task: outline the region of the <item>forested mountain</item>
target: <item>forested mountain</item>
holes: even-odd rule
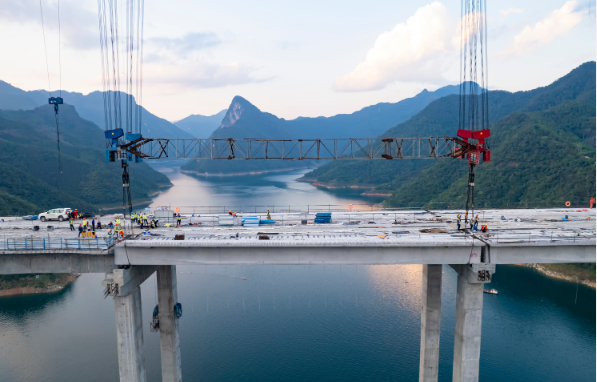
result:
[[[122,190],[121,169],[119,163],[106,163],[104,150],[105,140],[103,132],[92,122],[82,119],[71,105],[61,105],[60,110],[60,145],[62,174],[59,170],[56,130],[53,107],[49,104],[31,110],[9,111],[0,111],[0,203],[0,215],[39,213],[51,208],[68,207],[95,211],[104,206],[119,206],[122,202]],[[170,184],[169,178],[142,163],[130,165],[131,188],[134,203],[149,200],[149,195]]]
[[[3,81],[0,81],[0,109],[7,110],[30,110],[36,107],[48,104],[48,92],[44,90],[24,91],[13,86]],[[81,117],[92,122],[104,130],[105,122],[103,93],[98,91],[83,95],[82,93],[70,92],[62,90],[62,94],[65,104],[73,105]],[[142,133],[144,137],[165,138],[192,138],[193,136],[164,119],[157,117],[142,107]],[[126,94],[121,92],[122,112],[125,115]],[[133,96],[129,96],[134,105],[136,104]],[[53,92],[52,96],[57,96],[58,92]]]
[[[202,139],[209,138],[214,131],[221,125],[222,120],[226,114],[227,110],[223,110],[213,116],[191,115],[174,123],[178,127],[182,130],[189,133],[196,138],[200,138]]]
[[[492,163],[478,165],[476,205],[481,206],[505,207],[527,203],[553,203],[557,200],[580,200],[595,192],[595,62],[587,62],[548,86],[524,92],[491,91],[489,95],[490,109]],[[307,178],[334,185],[357,184],[373,186],[379,191],[392,193],[385,203],[392,206],[421,205],[431,202],[438,206],[443,203],[459,206],[466,189],[466,161],[444,159],[436,161],[368,161],[332,162],[306,174]],[[382,136],[398,137],[455,135],[458,124],[458,96],[448,96],[433,102],[411,119],[388,130]]]
[[[492,126],[492,162],[477,166],[475,177],[475,207],[544,207],[563,206],[567,200],[576,205],[587,204],[589,199],[594,196],[596,187],[595,122],[595,102],[567,101],[543,111],[511,114]],[[415,179],[404,183],[384,202],[389,206],[419,205],[442,207],[464,205],[468,178],[466,162],[455,160],[446,160],[434,164]]]

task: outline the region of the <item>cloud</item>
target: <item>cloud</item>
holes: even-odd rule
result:
[[[523,13],[524,10],[519,8],[514,8],[512,7],[505,10],[500,10],[500,12],[503,16],[507,16],[511,14],[519,14]]]
[[[555,10],[542,20],[536,23],[533,27],[527,26],[523,29],[521,33],[515,36],[513,44],[497,54],[504,56],[517,55],[521,56],[536,49],[537,47],[550,44],[556,37],[566,35],[572,28],[580,23],[582,19],[581,13],[576,10],[577,1],[567,1],[562,8]]]
[[[200,89],[222,87],[233,85],[264,82],[272,78],[256,78],[253,74],[255,69],[241,64],[237,62],[233,62],[228,64],[215,64],[200,61],[187,63],[183,65],[153,65],[148,68],[147,79],[151,82],[158,83],[171,86],[173,88],[187,88]]]
[[[158,48],[166,49],[180,57],[184,58],[188,57],[191,53],[201,50],[219,45],[222,43],[221,39],[215,34],[211,32],[196,32],[192,33],[189,33],[180,38],[167,38],[165,37],[148,39],[148,43],[153,44]]]
[[[391,31],[385,32],[379,36],[367,54],[364,61],[358,64],[353,71],[346,75],[336,78],[333,86],[336,91],[347,92],[379,90],[396,81],[407,82],[444,82],[440,68],[446,64],[446,57],[457,48],[452,42],[454,35],[458,33],[457,22],[451,19],[445,6],[437,1],[418,9],[405,23],[397,24]]]
[[[60,26],[61,40],[64,47],[68,47],[79,50],[94,49],[99,47],[98,24],[98,19],[96,14],[80,7],[76,2],[62,1],[60,5]],[[41,17],[40,2],[33,0],[0,0],[0,21],[7,23],[38,24],[41,28]],[[49,31],[58,32],[58,10],[56,2],[42,1],[43,17],[44,28],[47,34]]]

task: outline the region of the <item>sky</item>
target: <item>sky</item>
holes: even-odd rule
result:
[[[328,116],[353,112],[380,102],[396,102],[415,95],[424,89],[433,90],[459,81],[460,1],[304,0],[300,2],[261,1],[147,0],[145,4],[143,104],[150,112],[171,121],[179,120],[191,114],[212,115],[228,107],[233,97],[239,94],[262,110],[284,118]],[[42,28],[39,0],[0,0],[0,47],[3,57],[0,61],[0,79],[24,90],[57,89],[87,93],[102,89],[97,0],[41,0],[44,24]],[[547,85],[586,61],[596,60],[596,22],[595,1],[536,0],[524,1],[491,1],[487,3],[489,88],[511,91],[527,90]],[[60,9],[60,36],[58,32],[58,5]]]

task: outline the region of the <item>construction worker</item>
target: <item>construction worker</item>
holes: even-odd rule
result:
[[[82,224],[79,224],[78,230],[79,232],[78,237],[80,237],[83,231],[83,229]]]
[[[483,225],[481,228],[481,232],[485,233],[488,232],[488,225],[486,224],[487,225]]]
[[[91,221],[92,231],[95,231],[95,219],[96,218],[92,217],[92,223]]]
[[[109,230],[108,234],[108,238],[112,238],[113,235],[112,230]]]
[[[78,219],[79,215],[78,214],[78,209],[75,209],[74,212],[74,218],[75,220]]]
[[[271,220],[271,217],[270,210],[268,207],[267,212],[267,219],[270,220]]]
[[[233,215],[232,211],[230,209],[229,211],[229,215]]]
[[[151,224],[151,228],[156,228],[155,221],[155,219],[152,219]]]
[[[97,229],[100,230],[102,229],[100,220],[98,219],[97,225]]]
[[[479,215],[477,214],[474,220],[474,227],[473,227],[476,232],[478,229]]]
[[[69,221],[70,227],[70,231],[74,231],[75,230],[74,227],[74,221],[72,217],[71,217]]]
[[[124,234],[123,230],[120,230],[119,235],[121,240],[125,239],[124,238]]]
[[[85,233],[87,231],[87,227],[88,223],[86,219],[84,217],[83,222],[83,229]]]
[[[456,229],[461,230],[461,215],[462,214],[458,213],[457,218],[457,226],[458,228]]]
[[[595,199],[593,196],[590,200],[590,209],[593,209],[593,205],[595,204]]]
[[[180,212],[177,217],[177,226],[180,227],[181,227],[181,219]]]
[[[134,211],[131,215],[131,223],[134,223],[136,220],[136,214]]]
[[[146,224],[148,224],[147,217],[146,213],[143,213],[143,220],[144,224],[148,225]]]
[[[108,225],[108,228],[112,229],[113,228],[113,224],[111,220]]]
[[[121,228],[121,222],[118,216],[116,216],[115,219],[115,224],[116,230],[120,230]]]

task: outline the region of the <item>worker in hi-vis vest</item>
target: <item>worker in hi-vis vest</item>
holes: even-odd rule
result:
[[[115,219],[115,224],[117,232],[119,229],[120,231],[121,222],[119,218],[117,216]]]
[[[457,224],[458,230],[461,230],[461,215],[462,214],[458,213],[457,218]]]

